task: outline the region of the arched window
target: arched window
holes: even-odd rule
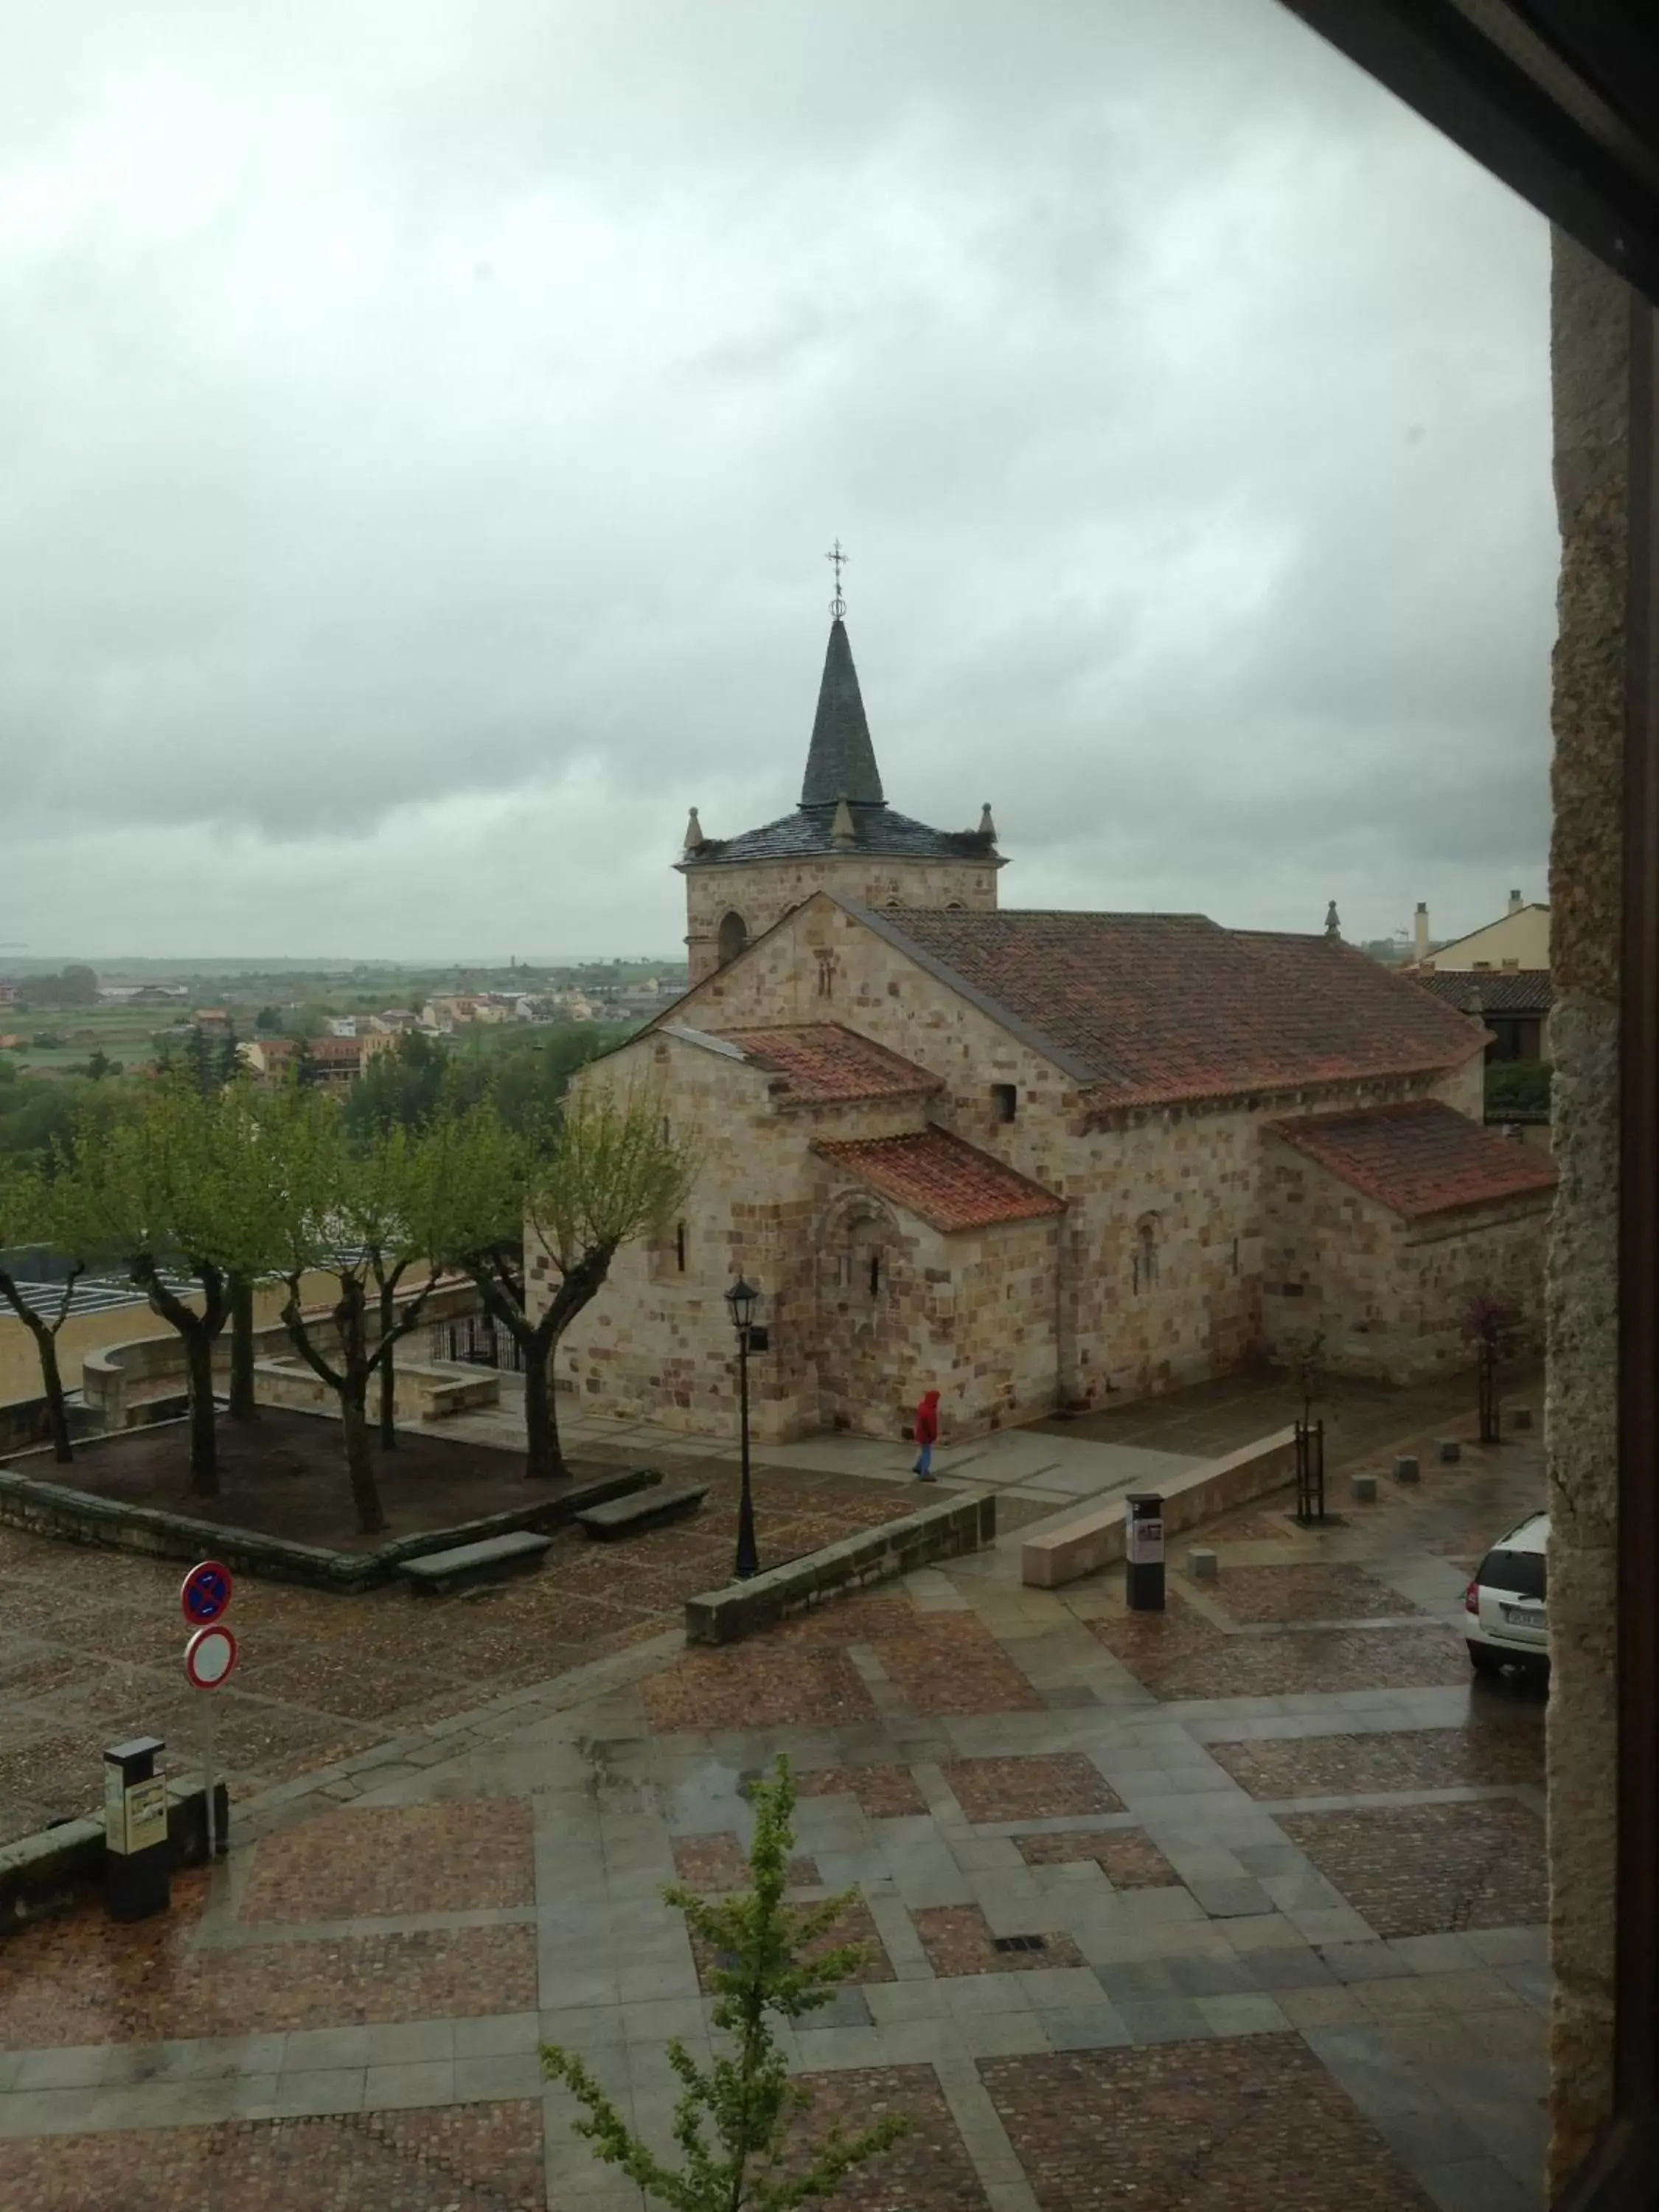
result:
[[[960,901],[954,900],[947,902],[946,911],[955,911],[964,910],[963,902]]]
[[[720,963],[724,966],[734,959],[744,950],[750,939],[745,921],[740,914],[732,909],[725,915],[719,927],[717,945]]]
[[[1158,1221],[1155,1213],[1142,1218],[1136,1228],[1132,1262],[1133,1286],[1137,1293],[1147,1291],[1156,1286],[1158,1276]]]

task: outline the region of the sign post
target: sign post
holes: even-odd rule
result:
[[[219,1624],[234,1595],[234,1577],[221,1563],[210,1560],[195,1566],[185,1579],[180,1594],[181,1612],[193,1631],[185,1646],[185,1672],[192,1687],[209,1693],[223,1685],[237,1664],[238,1645],[233,1632]],[[213,1701],[207,1694],[202,1705],[202,1753],[207,1863],[211,1867],[220,1849],[216,1820]]]
[[[1127,1601],[1130,1609],[1163,1612],[1165,1608],[1164,1501],[1160,1494],[1136,1493],[1126,1497]]]

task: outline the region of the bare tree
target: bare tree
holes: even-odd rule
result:
[[[667,1133],[659,1100],[644,1090],[622,1095],[598,1086],[574,1093],[556,1118],[528,1137],[510,1130],[488,1103],[448,1118],[434,1133],[445,1156],[441,1171],[449,1196],[451,1249],[474,1280],[488,1311],[519,1346],[524,1360],[527,1478],[550,1478],[564,1473],[551,1374],[554,1354],[566,1328],[601,1290],[618,1249],[648,1228],[673,1217],[683,1204],[696,1172],[692,1152]],[[549,1286],[543,1304],[532,1288],[541,1264]]]

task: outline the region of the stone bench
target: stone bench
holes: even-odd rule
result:
[[[539,1565],[552,1542],[551,1536],[527,1528],[407,1559],[399,1564],[398,1571],[415,1590],[440,1594],[514,1572],[530,1570]]]
[[[653,1486],[595,1505],[575,1515],[576,1521],[591,1540],[614,1540],[694,1513],[708,1495],[708,1486],[673,1489]]]
[[[1166,1540],[1228,1510],[1280,1489],[1295,1474],[1294,1431],[1287,1427],[1218,1459],[1204,1462],[1159,1484]],[[1122,1493],[1078,1512],[1062,1512],[1022,1537],[1021,1581],[1027,1587],[1058,1588],[1115,1564],[1125,1556],[1125,1504]]]
[[[398,1360],[395,1366],[396,1414],[399,1421],[432,1421],[473,1407],[499,1403],[500,1379],[497,1370],[463,1366],[442,1367]],[[255,1365],[256,1395],[260,1402],[295,1410],[338,1413],[338,1395],[297,1356],[291,1358],[258,1360]],[[370,1407],[379,1409],[379,1375],[370,1380]]]

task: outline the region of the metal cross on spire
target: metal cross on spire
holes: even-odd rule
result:
[[[837,536],[831,550],[823,556],[833,563],[836,572],[836,595],[830,605],[830,610],[833,618],[839,620],[844,617],[846,611],[846,604],[841,590],[841,570],[850,558],[842,550]]]

